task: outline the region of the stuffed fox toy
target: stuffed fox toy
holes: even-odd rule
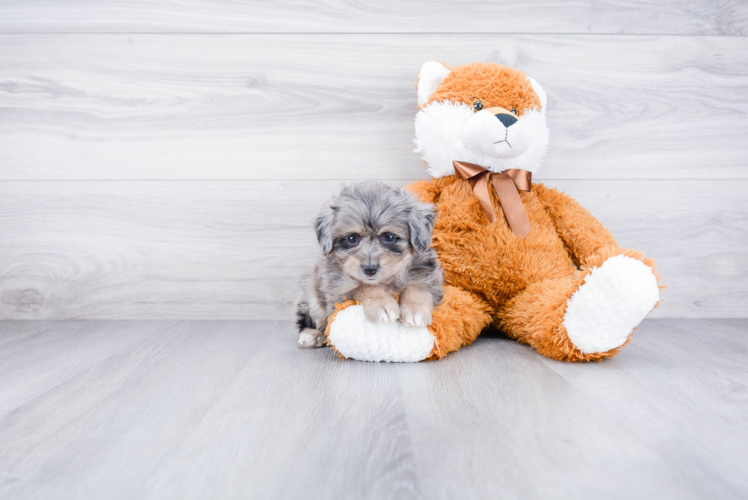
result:
[[[564,361],[590,361],[615,356],[636,327],[659,302],[659,277],[652,262],[637,251],[621,248],[607,229],[571,197],[530,179],[539,170],[548,145],[549,132],[546,123],[546,95],[539,83],[517,70],[489,62],[450,67],[431,61],[421,67],[417,87],[419,109],[415,121],[416,149],[428,166],[431,179],[416,182],[406,187],[420,199],[438,207],[432,240],[445,274],[444,300],[433,310],[433,322],[426,328],[408,328],[399,324],[370,324],[354,301],[337,305],[328,327],[328,342],[344,357],[376,361],[415,361],[440,358],[474,341],[483,329],[493,325],[521,343],[527,344],[545,356]]]

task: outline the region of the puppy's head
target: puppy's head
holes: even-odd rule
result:
[[[417,201],[414,195],[378,182],[365,182],[346,187],[324,207],[316,222],[317,237],[324,253],[337,259],[347,276],[361,283],[374,285],[386,283],[406,267],[413,255],[426,250],[430,247],[435,214],[432,206]]]

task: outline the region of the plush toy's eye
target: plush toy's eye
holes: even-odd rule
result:
[[[517,111],[516,107],[513,106],[511,109],[512,113],[516,115],[517,115]]]
[[[479,111],[483,109],[484,107],[483,103],[480,100],[476,100],[473,105],[475,111]]]

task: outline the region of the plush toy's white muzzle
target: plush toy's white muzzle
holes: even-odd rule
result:
[[[498,158],[514,158],[525,152],[529,146],[525,127],[522,126],[523,121],[518,121],[511,115],[504,114],[496,116],[491,110],[483,110],[476,113],[466,122],[463,132],[463,140],[468,148],[483,154]]]

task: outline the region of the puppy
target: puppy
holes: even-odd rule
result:
[[[443,295],[443,272],[438,263],[435,251],[430,248],[435,217],[434,206],[416,201],[415,195],[378,182],[364,182],[346,187],[324,207],[316,221],[316,234],[323,252],[313,270],[301,278],[302,293],[296,305],[299,330],[298,345],[302,347],[319,347],[324,345],[328,317],[334,310],[334,303],[350,299],[361,301],[367,320],[374,322],[388,322],[399,321],[405,325],[423,327],[431,323],[433,308],[441,302]],[[392,297],[393,293],[399,294],[399,303]]]

